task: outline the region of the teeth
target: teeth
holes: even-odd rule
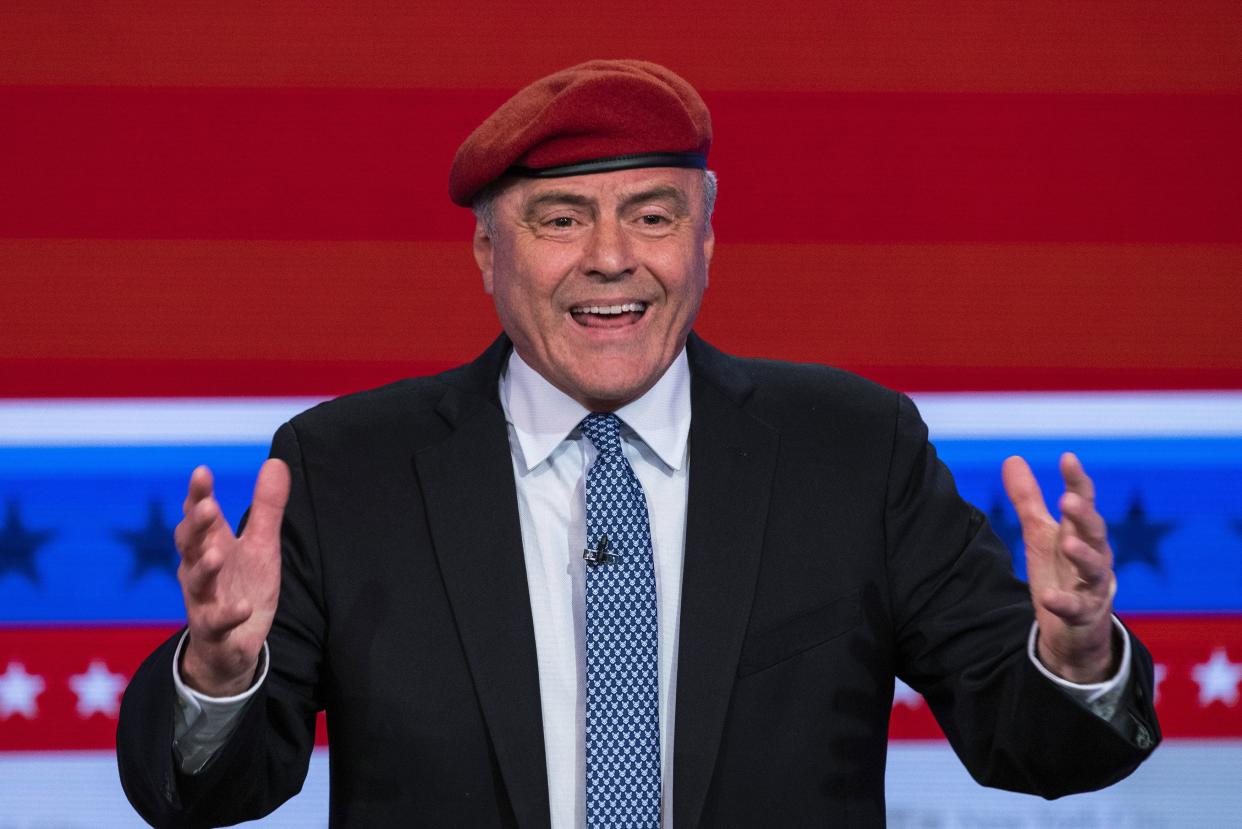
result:
[[[604,306],[579,306],[571,309],[571,313],[579,314],[616,315],[627,312],[641,312],[645,310],[645,303],[639,302],[633,302],[620,305]]]

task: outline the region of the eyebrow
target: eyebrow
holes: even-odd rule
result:
[[[529,199],[524,205],[523,216],[529,220],[540,210],[546,207],[556,205],[568,205],[592,210],[596,208],[596,199],[572,191],[552,190],[543,192]],[[621,203],[621,210],[629,209],[637,204],[655,201],[671,201],[675,210],[682,214],[688,213],[688,199],[681,189],[671,185],[658,185],[624,197]]]
[[[568,191],[558,191],[554,190],[543,192],[533,197],[525,203],[523,211],[524,218],[529,219],[533,218],[534,214],[544,207],[555,205],[570,205],[585,208],[594,208],[594,200],[580,194]]]
[[[684,192],[679,188],[669,185],[659,185],[625,197],[622,202],[623,209],[645,202],[658,201],[671,201],[677,212],[684,214],[688,212],[688,201]]]

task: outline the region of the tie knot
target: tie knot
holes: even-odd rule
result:
[[[580,429],[590,440],[600,455],[621,454],[619,431],[620,420],[613,414],[607,414],[593,413],[584,418],[579,425]]]

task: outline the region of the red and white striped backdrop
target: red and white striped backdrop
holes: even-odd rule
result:
[[[710,165],[721,175],[717,255],[698,331],[727,351],[842,365],[908,391],[983,391],[1242,390],[1242,7],[1234,0],[1102,2],[687,2],[658,8],[618,2],[599,9],[492,2],[93,2],[15,1],[0,7],[0,395],[13,403],[70,399],[325,396],[471,359],[498,331],[467,246],[471,216],[446,200],[447,166],[460,139],[515,88],[546,73],[592,57],[637,57],[665,63],[696,85],[712,109],[717,134]],[[103,710],[72,719],[82,697],[69,684],[100,659],[122,678],[160,628],[101,627],[86,633],[78,626],[0,626],[0,672],[18,652],[44,683],[38,721],[13,712],[0,720],[0,819],[71,823],[69,797],[20,794],[52,772],[80,784],[88,815],[72,826],[128,826],[107,754],[115,721]],[[1177,746],[1164,756],[1185,804],[1145,803],[1173,791],[1161,777],[1092,802],[1098,825],[1175,826],[1189,804],[1237,815],[1240,794],[1214,781],[1242,761],[1242,706],[1200,702],[1193,673],[1219,642],[1242,643],[1236,615],[1217,617],[1148,616],[1136,624],[1166,668],[1161,711]],[[1047,824],[1037,806],[982,800],[966,782],[941,778],[944,750],[924,709],[897,702],[890,792],[892,825],[965,825],[985,814],[1019,826]],[[305,825],[322,811],[322,762],[317,760],[305,811],[285,825]],[[909,765],[930,745],[930,764]]]

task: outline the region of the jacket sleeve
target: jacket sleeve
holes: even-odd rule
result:
[[[980,512],[959,498],[952,477],[927,439],[927,430],[910,399],[900,396],[886,493],[886,550],[900,676],[923,695],[949,741],[973,777],[982,784],[1051,798],[1101,788],[1127,776],[1152,750],[1161,737],[1152,702],[1152,665],[1149,653],[1131,633],[1132,668],[1115,717],[1105,720],[1040,674],[1025,647],[1034,616],[1028,586],[1013,576],[1009,555]]]
[[[284,460],[291,467],[292,487],[282,529],[282,567],[279,605],[268,640],[271,662],[268,677],[248,704],[233,735],[200,772],[191,776],[180,773],[173,752],[173,721],[176,696],[172,675],[174,654],[180,633],[168,640],[140,666],[123,696],[117,736],[118,765],[123,788],[133,807],[155,827],[206,827],[230,824],[265,816],[301,789],[313,747],[316,713],[323,707],[319,687],[325,619],[323,611],[319,553],[305,467],[294,427],[285,423],[273,440],[271,456]]]

